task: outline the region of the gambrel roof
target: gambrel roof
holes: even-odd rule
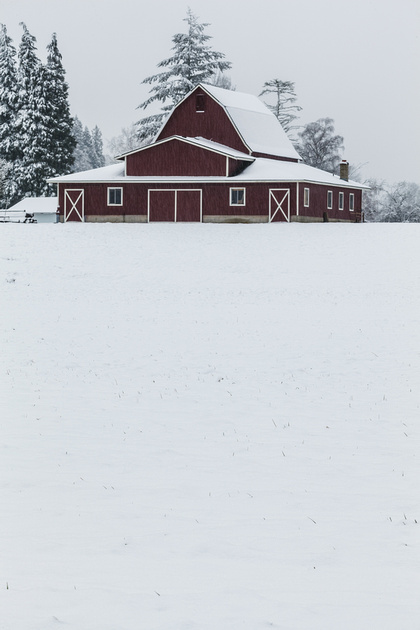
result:
[[[300,160],[299,155],[276,117],[260,99],[253,95],[221,88],[201,83],[200,87],[212,97],[223,107],[245,143],[252,153],[261,153],[289,159]]]

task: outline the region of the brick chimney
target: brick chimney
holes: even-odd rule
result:
[[[347,161],[343,159],[340,164],[340,179],[342,179],[348,181],[349,177],[349,164]]]

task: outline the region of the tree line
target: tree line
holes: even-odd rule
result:
[[[97,125],[90,131],[77,117],[71,118],[65,74],[55,33],[47,47],[47,61],[43,65],[36,55],[36,40],[22,22],[23,36],[17,53],[4,25],[0,25],[0,207],[6,207],[26,196],[52,195],[55,189],[45,181],[57,175],[97,168],[105,165],[102,134]],[[150,86],[148,98],[137,107],[145,112],[150,106],[160,106],[160,111],[144,116],[109,141],[109,147],[114,155],[129,151],[152,141],[176,104],[199,83],[207,83],[227,89],[236,90],[227,72],[232,66],[223,53],[214,50],[209,43],[211,36],[206,33],[207,23],[201,23],[189,8],[185,20],[187,24],[186,32],[175,34],[172,39],[172,55],[157,64],[160,71],[145,78],[142,83]],[[298,105],[294,82],[275,78],[265,82],[259,95],[281,124],[300,155],[304,163],[337,174],[344,148],[344,138],[335,132],[333,118],[326,117],[302,126],[296,123],[302,108]],[[420,188],[417,184],[402,182],[392,187],[383,182],[371,180],[366,183],[372,188],[364,195],[365,218],[370,221],[420,221]]]
[[[0,24],[0,207],[6,208],[27,196],[50,196],[55,194],[55,186],[47,183],[48,178],[69,173],[75,170],[84,170],[104,165],[101,131],[96,126],[91,132],[70,114],[68,91],[64,68],[55,33],[47,47],[46,63],[42,63],[37,55],[36,39],[29,31],[25,24],[21,23],[23,31],[18,51],[14,46],[5,25]]]

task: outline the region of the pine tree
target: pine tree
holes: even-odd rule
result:
[[[279,121],[286,133],[290,136],[293,129],[297,129],[292,124],[297,118],[296,112],[302,111],[301,107],[295,104],[297,100],[294,83],[289,81],[282,81],[279,79],[274,79],[264,83],[262,91],[259,96],[263,96],[267,95],[274,96],[275,100],[274,104],[272,103],[266,103],[267,107],[271,110]]]
[[[145,141],[155,135],[170,111],[193,87],[202,82],[210,81],[218,72],[223,72],[231,67],[231,63],[223,60],[225,55],[212,49],[207,43],[212,37],[203,32],[209,23],[199,23],[198,19],[189,8],[185,20],[188,25],[188,33],[178,33],[172,38],[174,55],[158,63],[158,68],[167,68],[167,70],[146,78],[142,82],[153,86],[150,90],[151,96],[138,107],[144,110],[156,101],[163,104],[161,112],[142,119],[137,123],[139,141]]]

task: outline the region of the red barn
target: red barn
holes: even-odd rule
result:
[[[362,214],[362,191],[366,186],[348,180],[348,163],[342,163],[340,177],[304,164],[276,118],[257,97],[208,85],[198,85],[175,107],[153,143],[120,156],[119,164],[56,178],[50,181],[58,183],[58,205],[61,221],[122,222],[237,222],[308,221],[360,221]]]

